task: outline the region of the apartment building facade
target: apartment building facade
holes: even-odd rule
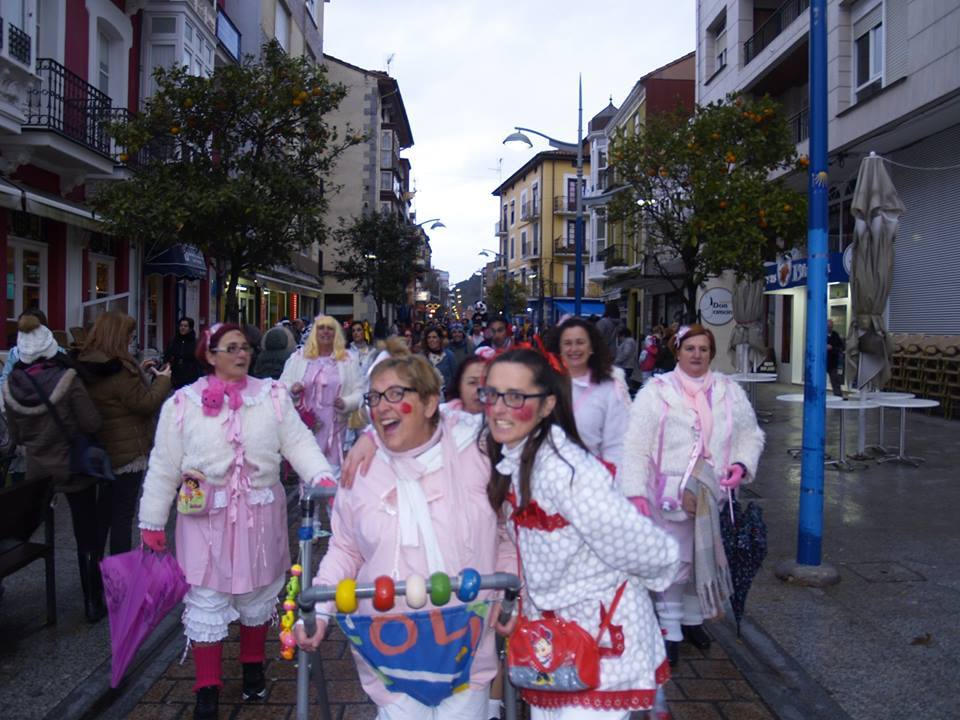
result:
[[[562,315],[573,312],[575,289],[575,233],[577,177],[576,153],[564,150],[552,150],[537,153],[492,192],[500,204],[500,218],[495,226],[499,249],[495,270],[499,279],[504,276],[521,284],[526,290],[530,319],[538,324],[555,322]],[[582,315],[603,314],[603,304],[600,300],[600,290],[595,284],[584,282]],[[589,263],[590,227],[585,216],[584,264]],[[587,146],[584,152],[583,187],[590,172],[590,152]]]
[[[960,261],[960,235],[951,219],[960,217],[960,4],[943,0],[830,0],[827,4],[829,200],[829,244],[832,253],[844,253],[852,242],[854,222],[849,209],[861,158],[872,151],[884,157],[907,212],[901,218],[895,250],[893,285],[887,313],[890,331],[923,334],[960,334],[960,281],[945,269]],[[791,0],[787,2],[700,0],[697,6],[697,99],[704,104],[735,91],[770,95],[782,103],[791,122],[799,153],[808,152],[809,0]],[[805,316],[805,287],[777,289],[772,286],[767,298],[766,340],[775,353],[782,380],[802,381]],[[844,332],[850,318],[849,284],[841,281],[829,286],[829,312],[836,328]],[[804,250],[794,249],[793,258],[802,260]],[[789,179],[804,188],[805,177]]]

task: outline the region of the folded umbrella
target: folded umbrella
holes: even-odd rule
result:
[[[720,531],[729,567],[733,589],[729,598],[737,626],[738,637],[740,632],[740,624],[744,611],[746,599],[753,579],[759,570],[767,553],[767,530],[763,517],[762,508],[754,502],[749,502],[744,510],[738,501],[730,499],[720,513]]]
[[[112,666],[111,687],[116,688],[141,644],[172,608],[181,602],[189,587],[175,557],[169,553],[155,553],[141,547],[130,552],[107,557],[100,564],[109,619],[112,654]]]

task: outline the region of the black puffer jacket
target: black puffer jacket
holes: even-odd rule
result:
[[[296,343],[291,332],[283,327],[274,327],[267,332],[262,341],[263,349],[258,356],[252,373],[255,377],[279,379],[286,361],[296,348]]]
[[[191,330],[187,335],[183,335],[178,332],[169,344],[164,354],[163,361],[171,364],[172,378],[172,387],[176,389],[193,383],[200,377],[201,371],[200,365],[195,355],[197,341],[195,333]]]

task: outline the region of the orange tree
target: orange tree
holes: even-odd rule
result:
[[[241,275],[289,262],[292,253],[324,240],[327,231],[323,219],[331,184],[325,181],[343,149],[364,139],[348,128],[341,138],[325,117],[340,105],[347,88],[328,80],[325,69],[302,57],[290,57],[273,41],[263,47],[260,61],[248,56],[243,63],[218,66],[211,77],[193,76],[180,66],[155,71],[157,91],[147,102],[143,113],[107,127],[107,132],[123,150],[117,158],[133,170],[129,179],[103,187],[93,202],[111,233],[139,241],[151,253],[177,243],[193,245],[214,261],[222,283],[226,279],[225,318],[237,319],[236,288]]]
[[[739,279],[761,277],[763,262],[778,242],[790,246],[802,244],[806,227],[806,196],[786,186],[782,179],[788,170],[805,167],[806,159],[797,157],[790,131],[777,103],[767,97],[731,96],[725,100],[697,108],[692,117],[685,111],[648,116],[640,134],[615,136],[610,161],[621,189],[610,203],[609,218],[624,223],[624,237],[634,238],[636,256],[644,258],[644,275],[666,278],[675,290],[684,294],[688,318],[696,317],[696,292],[709,278],[731,269]]]

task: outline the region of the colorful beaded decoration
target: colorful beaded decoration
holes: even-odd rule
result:
[[[297,598],[300,592],[301,578],[303,571],[301,565],[295,563],[290,570],[291,576],[286,586],[286,594],[283,604],[283,613],[280,619],[280,629],[281,657],[286,660],[293,660],[295,656],[296,641],[293,635],[293,626],[296,620],[295,613],[297,606]]]
[[[434,606],[443,606],[449,602],[451,595],[451,582],[449,577],[446,573],[440,572],[436,572],[430,575],[430,599]]]

